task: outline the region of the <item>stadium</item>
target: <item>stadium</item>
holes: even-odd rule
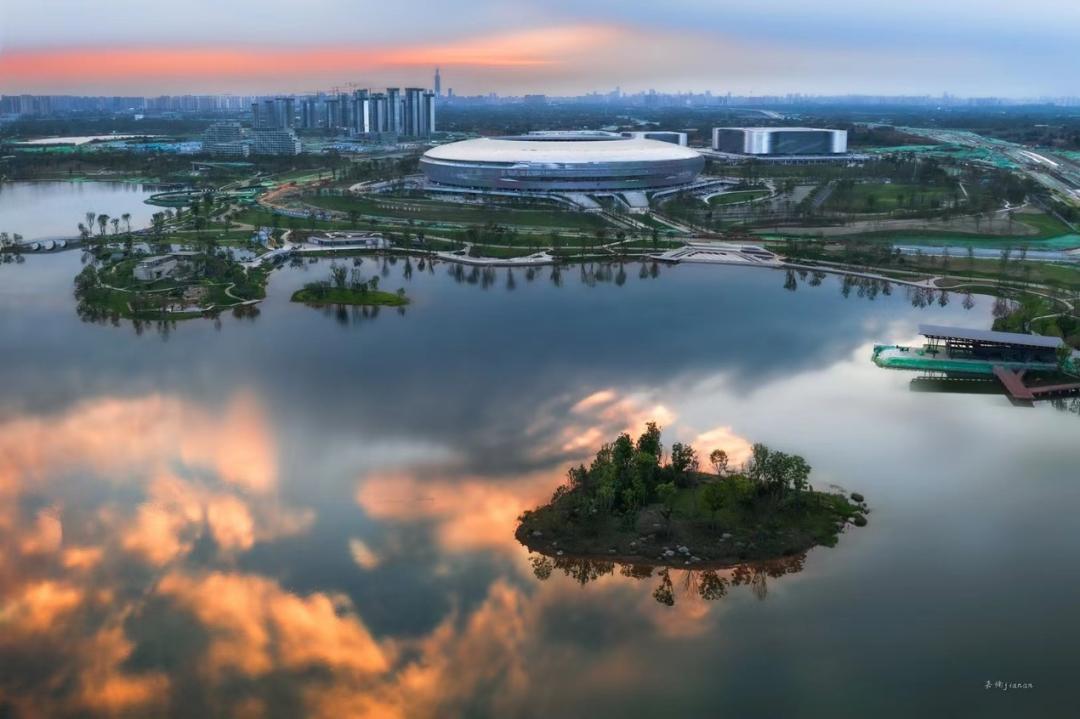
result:
[[[540,132],[527,135],[473,139],[448,144],[428,150],[420,160],[420,166],[428,181],[436,185],[481,190],[561,191],[638,191],[668,188],[692,183],[704,167],[704,158],[693,150],[668,142],[601,132]]]

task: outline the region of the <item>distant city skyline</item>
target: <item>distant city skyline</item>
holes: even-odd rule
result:
[[[200,0],[161,6],[126,0],[78,4],[65,0],[8,0],[0,5],[0,93],[115,95],[300,93],[355,82],[365,86],[433,85],[433,68],[441,67],[443,88],[465,96],[484,93],[574,95],[621,86],[625,92],[705,90],[759,95],[812,94],[941,95],[1024,97],[1080,95],[1080,60],[1073,48],[1073,28],[1080,26],[1080,5],[1059,0],[1028,0],[1021,9],[1004,0],[911,0],[903,6],[820,0],[811,6],[792,0],[671,0],[662,6],[600,0],[582,4],[563,0],[461,0],[451,11],[437,0],[416,0],[407,7],[374,6],[341,0],[315,0],[302,4],[273,0],[231,0],[226,4]]]

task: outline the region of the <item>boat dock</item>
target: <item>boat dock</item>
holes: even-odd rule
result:
[[[1038,386],[1028,386],[1023,383],[1024,370],[1014,371],[999,366],[995,366],[992,371],[1012,399],[1023,402],[1032,402],[1037,400],[1074,395],[1080,393],[1080,382]]]
[[[983,378],[991,381],[996,380],[1014,402],[1028,404],[1041,400],[1080,394],[1080,376],[1076,352],[1070,356],[1064,352],[1066,345],[1061,338],[1035,335],[923,324],[919,326],[919,333],[927,339],[924,347],[874,346],[873,362],[884,368],[914,370],[955,378]],[[1024,378],[1029,373],[1041,374],[1042,383],[1026,384]],[[1077,382],[1061,382],[1062,377],[1077,377]]]

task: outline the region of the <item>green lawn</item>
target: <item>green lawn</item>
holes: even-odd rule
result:
[[[314,305],[328,305],[393,306],[403,306],[409,304],[410,300],[402,294],[373,290],[362,291],[345,288],[328,288],[324,291],[317,291],[310,288],[304,288],[292,294],[291,301]]]
[[[362,215],[428,222],[440,222],[484,225],[490,223],[505,225],[533,227],[588,230],[606,226],[606,222],[597,215],[567,210],[556,207],[512,207],[504,205],[472,205],[444,202],[422,198],[393,198],[377,199],[369,197],[335,196],[306,196],[303,202],[317,207],[344,212],[354,211]]]
[[[317,229],[348,229],[351,225],[347,222],[336,222],[321,220],[314,220],[314,226],[309,218],[296,218],[277,214],[276,225],[283,229],[309,229],[313,227]],[[256,226],[273,227],[275,223],[275,214],[262,209],[248,208],[237,214],[234,218],[236,222]]]
[[[1042,239],[1071,234],[1072,230],[1053,215],[1043,212],[1032,212],[1022,211],[1014,213],[1013,217],[1015,222],[1031,226],[1038,230],[1038,238]]]
[[[743,190],[712,196],[708,201],[710,205],[719,206],[749,201],[768,196],[771,193],[767,190]]]
[[[912,210],[933,209],[952,197],[954,189],[940,186],[930,186],[896,183],[859,183],[849,188],[836,187],[825,204],[826,209],[838,211],[848,211],[874,213],[891,211],[899,209]]]

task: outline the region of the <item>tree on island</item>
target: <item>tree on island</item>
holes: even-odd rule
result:
[[[330,268],[330,274],[331,282],[335,288],[342,290],[346,287],[348,276],[348,271],[346,266],[333,263]]]
[[[696,451],[689,444],[673,443],[668,463],[662,461],[663,449],[658,425],[650,423],[635,442],[626,432],[601,447],[588,465],[580,464],[569,469],[566,482],[557,488],[548,504],[522,514],[516,536],[532,549],[548,548],[560,555],[630,554],[671,563],[688,564],[705,559],[765,559],[792,555],[819,544],[832,545],[846,521],[863,527],[866,523],[862,496],[815,492],[809,482],[811,467],[801,456],[773,450],[762,444],[753,445],[750,459],[742,470],[725,475],[728,459],[725,451],[717,449],[708,455],[719,476],[699,471]],[[675,541],[681,555],[652,541]],[[684,545],[691,545],[695,556]]]

